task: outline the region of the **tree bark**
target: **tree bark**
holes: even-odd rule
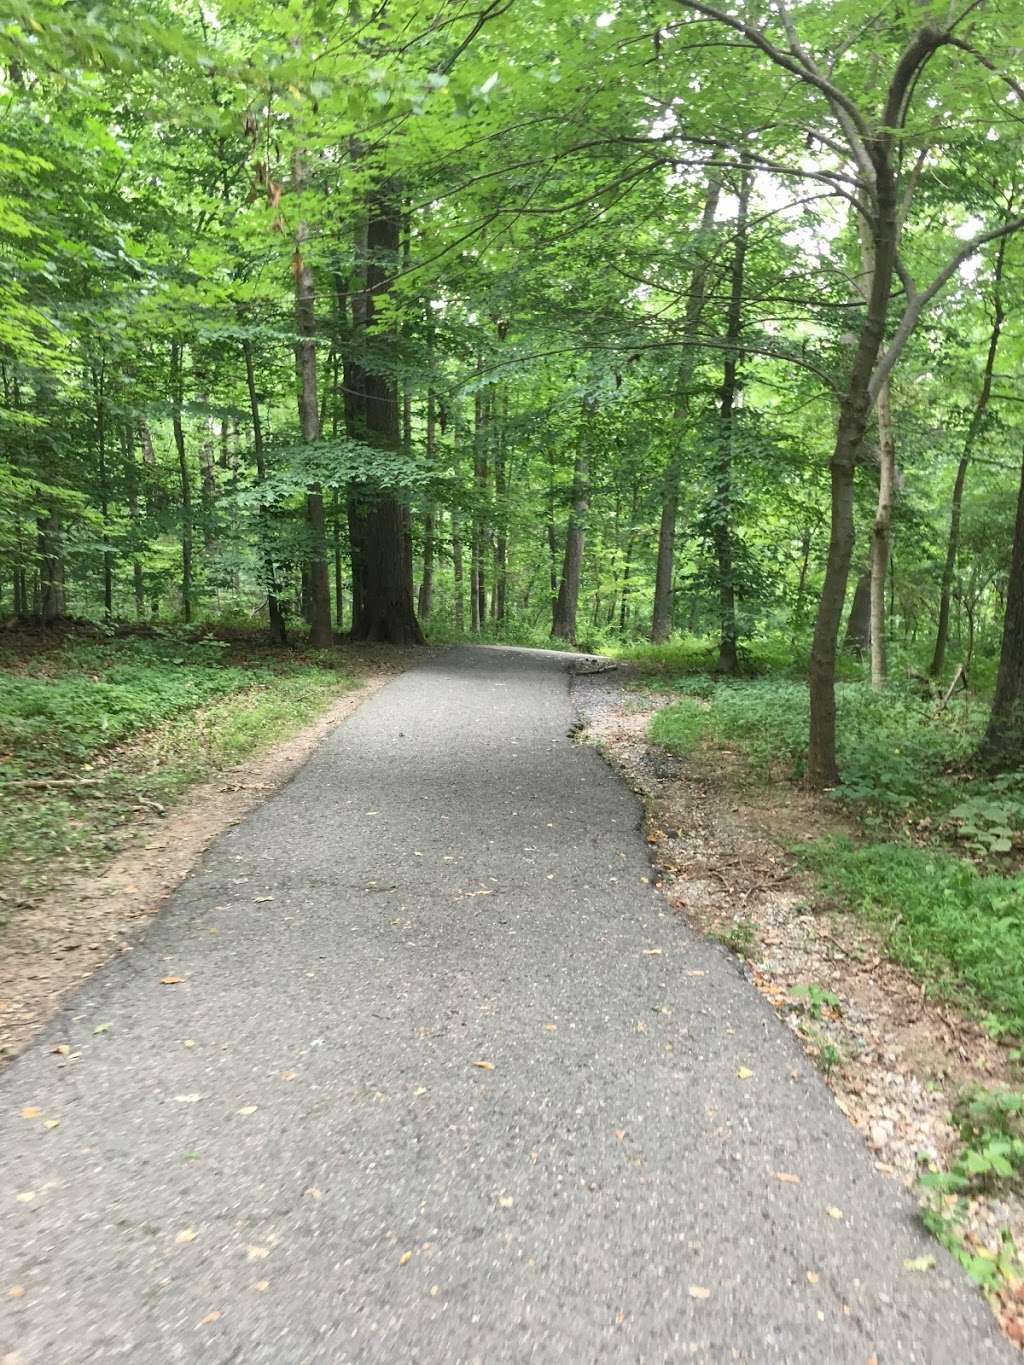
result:
[[[407,535],[407,511],[392,488],[363,486],[359,491],[357,511],[361,608],[358,621],[353,621],[353,638],[400,643],[425,643],[414,611]],[[365,333],[371,330],[378,302],[386,293],[399,249],[400,221],[397,189],[387,182],[373,190],[369,196],[364,286],[353,298],[353,320]],[[351,368],[353,392],[349,406],[352,436],[387,451],[398,452],[401,439],[399,404],[394,375],[355,364]],[[376,332],[374,338],[378,345],[393,339]]]
[[[589,505],[589,419],[593,410],[592,400],[585,400],[575,451],[572,498],[566,532],[561,578],[553,613],[552,636],[574,642],[576,638],[577,625],[576,621],[586,532],[586,521]]]
[[[418,597],[418,615],[422,621],[429,620],[433,606],[434,561],[435,549],[435,512],[432,500],[429,496],[424,517],[424,534],[421,578]],[[434,391],[430,388],[427,395],[427,414],[425,451],[428,468],[433,469],[436,451],[437,407]]]
[[[672,628],[674,560],[682,464],[681,444],[689,408],[690,388],[698,357],[696,334],[705,301],[710,264],[710,239],[721,188],[720,183],[712,178],[708,184],[697,242],[700,257],[692,272],[683,328],[683,349],[677,373],[675,409],[670,430],[671,450],[664,477],[656,569],[651,638],[655,644],[667,640]]]
[[[895,441],[891,414],[889,385],[887,380],[879,391],[876,408],[879,442],[879,489],[871,539],[869,605],[870,626],[871,684],[876,691],[885,688],[887,675],[885,591],[891,548],[891,526],[896,473]]]
[[[321,434],[317,389],[315,290],[312,268],[304,253],[309,234],[308,224],[301,219],[295,230],[293,264],[297,340],[295,350],[298,406],[302,439],[308,444],[319,442]],[[309,486],[306,496],[306,518],[310,541],[308,564],[310,603],[310,643],[313,648],[328,648],[333,642],[327,560],[324,500],[320,482],[314,481]],[[297,196],[301,196],[306,181],[301,153],[296,153],[293,165],[293,182]]]
[[[183,620],[187,623],[191,622],[193,605],[192,560],[192,536],[193,532],[191,487],[182,420],[183,390],[182,362],[183,356],[183,344],[177,340],[172,340],[170,362],[170,385],[172,405],[172,427],[177,456],[181,499],[181,534],[182,564],[181,587]]]
[[[273,555],[270,531],[271,509],[261,504],[258,524],[259,550],[267,599],[268,623],[272,641],[283,646],[287,641],[286,625],[281,603],[276,567]],[[252,343],[247,337],[242,343],[253,436],[253,449],[258,486],[265,483],[267,474],[262,422],[259,406],[259,396],[255,380],[255,370]]]
[[[976,442],[984,427],[990,403],[995,367],[1005,316],[1002,298],[1002,283],[1006,238],[999,240],[994,267],[993,292],[993,317],[981,387],[974,408],[959,460],[952,493],[948,536],[941,580],[939,609],[935,645],[929,669],[929,676],[936,677],[943,672],[948,642],[951,595],[959,546],[963,496],[966,478]]]
[[[1021,478],[1018,494],[1010,571],[1007,589],[1000,662],[988,727],[980,752],[981,759],[989,767],[1002,770],[1017,768],[1024,762],[1024,461],[1022,461]]]
[[[731,269],[730,298],[727,316],[722,384],[720,394],[719,428],[714,470],[713,540],[715,544],[719,583],[720,637],[717,672],[734,676],[739,670],[737,634],[733,523],[733,449],[736,399],[739,392],[739,368],[745,259],[747,246],[747,222],[750,194],[750,172],[745,160],[740,177],[735,238]]]
[[[859,653],[869,647],[871,632],[871,569],[867,568],[859,575],[848,616],[844,638],[844,647]]]

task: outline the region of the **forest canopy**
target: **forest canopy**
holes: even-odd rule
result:
[[[1020,299],[1024,280],[1024,14],[1016,0],[869,5],[857,0],[602,5],[539,0],[454,4],[135,0],[121,6],[15,0],[0,28],[0,611],[19,620],[261,618],[278,643],[299,631],[323,649],[337,633],[398,643],[460,636],[573,642],[592,650],[686,633],[713,640],[719,672],[743,672],[755,641],[782,644],[810,677],[809,782],[836,784],[835,682],[846,650],[862,652],[878,689],[896,667],[945,684],[964,671],[995,691],[983,756],[995,766],[1020,763],[1024,747],[1024,514]]]

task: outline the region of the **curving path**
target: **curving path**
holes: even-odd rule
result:
[[[791,1362],[895,1365],[1014,1361],[975,1289],[914,1223],[911,1201],[880,1174],[795,1042],[723,952],[692,934],[651,889],[635,800],[593,751],[573,744],[565,655],[459,648],[402,675],[336,730],[294,782],[216,844],[134,951],[87,983],[52,1030],[0,1077],[0,1361],[5,1365],[201,1362],[205,1365],[467,1365],[471,1362]],[[913,1273],[904,1260],[937,1252],[937,1268]]]

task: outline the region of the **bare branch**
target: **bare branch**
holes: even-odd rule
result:
[[[1024,216],[1019,216],[970,240],[950,260],[926,287],[909,298],[904,313],[889,345],[879,360],[869,386],[869,396],[872,403],[877,399],[878,392],[886,381],[925,309],[968,259],[986,244],[1024,229]]]

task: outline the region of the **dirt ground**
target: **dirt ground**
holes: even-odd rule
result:
[[[959,1095],[971,1084],[1019,1084],[1010,1067],[1008,1053],[971,1020],[947,1004],[928,998],[919,982],[887,956],[877,933],[859,917],[826,904],[785,853],[787,846],[851,828],[828,798],[785,783],[767,785],[754,779],[739,754],[715,747],[679,759],[646,741],[647,726],[655,710],[676,698],[628,690],[624,671],[575,680],[584,740],[595,744],[641,796],[646,812],[646,833],[659,886],[671,904],[700,931],[723,940],[746,959],[748,974],[822,1067],[840,1108],[863,1134],[880,1171],[911,1186],[930,1161],[943,1168],[957,1140],[948,1118]],[[966,1224],[968,1245],[998,1251],[1005,1228],[1024,1249],[1024,1196],[1002,1193],[971,1199]],[[1024,1346],[1024,1289],[1008,1289],[994,1308],[1012,1341]],[[805,993],[810,985],[836,1001]]]
[[[105,962],[131,949],[136,935],[195,866],[208,845],[294,777],[324,737],[417,656],[401,650],[379,650],[349,660],[360,681],[358,687],[335,701],[318,719],[290,739],[190,789],[165,815],[143,808],[118,834],[129,845],[104,867],[62,877],[59,864],[51,870],[57,882],[45,898],[20,907],[0,939],[0,1066],[15,1057],[58,1011],[65,996]]]

